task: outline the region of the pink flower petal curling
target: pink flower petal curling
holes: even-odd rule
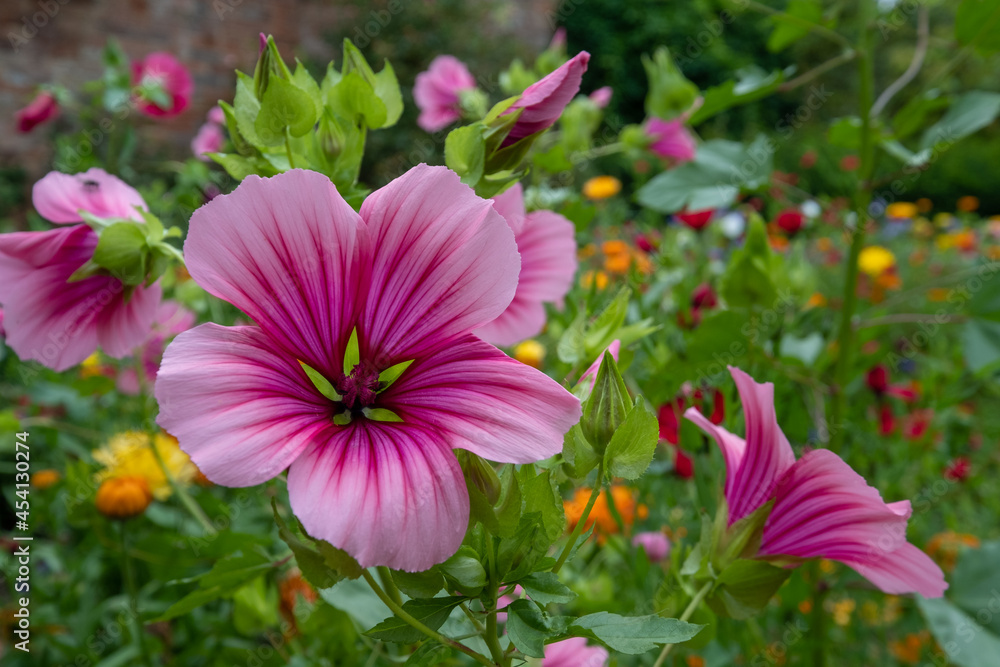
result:
[[[609,652],[601,646],[588,646],[586,638],[575,637],[546,645],[544,652],[545,656],[542,661],[542,667],[603,667],[609,663]]]
[[[352,208],[341,197],[327,177],[316,172],[293,170],[265,179],[250,175],[230,194],[216,197],[193,213],[184,250],[187,268],[195,281],[212,294],[240,308],[285,349],[330,378],[341,370],[343,353],[354,324],[361,281],[353,277],[357,267],[358,235],[364,223]]]
[[[683,119],[679,118],[669,121],[653,117],[646,123],[646,133],[651,139],[650,150],[661,157],[671,159],[678,163],[688,162],[694,159],[696,154],[696,144],[694,138],[684,124]]]
[[[14,113],[19,133],[28,133],[36,127],[58,116],[60,108],[55,96],[50,91],[40,91],[28,105]]]
[[[167,347],[157,377],[154,392],[161,410],[156,423],[174,436],[206,477],[217,484],[238,487],[260,484],[276,476],[290,465],[310,444],[326,441],[325,430],[332,427],[331,405],[311,384],[294,357],[277,347],[262,329],[253,326],[223,327],[209,322],[182,333]]]
[[[42,217],[53,223],[76,223],[84,221],[78,212],[82,210],[100,218],[118,218],[142,221],[142,216],[136,209],[149,210],[140,193],[123,181],[99,168],[94,167],[82,173],[68,174],[52,171],[34,184],[32,193],[33,205]]]
[[[502,115],[513,113],[518,110],[522,110],[521,114],[501,146],[505,147],[533,134],[540,132],[552,126],[558,119],[565,108],[578,92],[591,55],[584,50],[537,82],[528,87],[522,94]]]
[[[427,70],[417,75],[413,92],[415,101],[421,112],[418,118],[418,125],[427,132],[435,132],[461,118],[460,95],[462,91],[476,88],[475,80],[465,65],[455,57],[448,55],[440,55],[433,60]]]
[[[604,357],[603,351],[581,376],[578,382],[582,384],[585,380],[590,382],[591,388],[596,381],[601,363]],[[619,360],[620,344],[620,340],[614,339],[605,350],[610,353],[616,362]]]
[[[579,420],[581,413],[579,400],[542,372],[516,361],[471,334],[436,352],[418,359],[383,395],[387,403],[407,421],[434,426],[444,434],[451,447],[465,449],[492,461],[520,463],[542,460],[561,451],[564,433]]]
[[[521,264],[513,233],[488,200],[481,199],[448,168],[418,165],[386,186],[369,195],[359,211],[366,224],[367,260],[369,290],[358,329],[364,333],[360,344],[387,360],[387,365],[413,359],[496,318],[508,306],[514,295]]]
[[[827,450],[813,450],[804,455],[786,474],[776,488],[774,507],[765,525],[759,552],[760,556],[793,556],[803,558],[826,558],[842,562],[853,568],[885,592],[895,594],[918,592],[927,597],[939,597],[947,587],[940,569],[924,554],[906,542],[906,528],[911,509],[908,501],[886,504],[878,492],[836,454]]]
[[[443,561],[457,551],[465,534],[469,512],[469,500],[461,469],[453,452],[431,431],[409,424],[355,423],[343,428],[329,427],[318,442],[291,465],[288,476],[289,499],[294,512],[310,535],[327,541],[353,555],[363,567],[383,566],[406,571],[421,571]]]
[[[69,283],[68,278],[90,259],[97,244],[97,235],[87,225],[77,225],[44,232],[20,232],[0,235],[0,302],[6,313],[7,344],[23,359],[34,360],[60,372],[81,362],[101,345],[110,356],[121,357],[142,341],[149,329],[160,295],[159,285],[135,287],[129,300],[125,301],[125,288],[119,280],[108,276],[96,276]]]

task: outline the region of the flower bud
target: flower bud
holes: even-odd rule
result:
[[[645,103],[645,109],[648,116],[659,118],[673,118],[687,111],[698,97],[698,88],[682,74],[673,61],[667,48],[661,46],[654,54],[652,58],[643,55],[642,61],[649,83],[649,89]]]
[[[476,455],[464,450],[457,450],[457,455],[460,465],[467,480],[480,491],[491,505],[495,505],[499,501],[501,490],[501,482],[496,472],[490,463]]]
[[[152,500],[152,495],[147,482],[144,478],[136,476],[123,476],[107,479],[101,484],[96,493],[95,502],[97,508],[100,513],[110,518],[123,520],[135,517],[144,512]]]
[[[262,33],[261,49],[254,73],[254,91],[258,100],[262,100],[272,76],[288,80],[292,78],[291,73],[285,64],[278,51],[273,36],[268,35],[265,42]]]
[[[615,431],[624,421],[631,407],[631,403],[627,389],[611,353],[606,351],[599,368],[593,390],[583,406],[583,416],[580,424],[584,435],[597,453],[603,454]]]

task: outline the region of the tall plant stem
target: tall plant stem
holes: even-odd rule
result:
[[[597,479],[587,504],[581,516],[570,535],[569,539],[552,570],[553,573],[558,573],[561,568],[567,559],[572,549],[583,530],[583,528],[603,487],[604,469],[603,462],[598,465],[597,474]]]
[[[707,595],[714,584],[714,581],[710,581],[705,584],[697,592],[683,612],[679,619],[681,621],[688,621],[702,601]],[[675,644],[665,644],[653,667],[662,667],[667,657]]]
[[[120,544],[122,552],[122,571],[130,606],[129,615],[133,622],[133,626],[143,663],[148,667],[152,667],[152,660],[149,654],[145,639],[143,626],[139,615],[137,590],[131,557],[128,550],[125,522],[123,521],[119,527],[120,539]]]
[[[853,320],[857,305],[858,259],[864,246],[868,221],[868,209],[871,197],[871,178],[874,171],[875,149],[872,134],[871,109],[873,101],[874,78],[872,54],[872,39],[871,22],[874,6],[872,0],[858,0],[859,35],[856,49],[859,81],[859,116],[861,120],[861,138],[859,180],[854,199],[856,221],[845,271],[842,312],[837,342],[837,360],[834,373],[833,402],[832,407],[831,448],[835,451],[842,447],[845,435],[846,395],[846,386],[850,376],[855,340]]]

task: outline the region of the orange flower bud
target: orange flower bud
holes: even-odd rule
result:
[[[153,497],[145,478],[134,476],[125,476],[107,479],[99,486],[95,499],[95,503],[99,512],[110,518],[125,520],[139,515],[147,508]]]

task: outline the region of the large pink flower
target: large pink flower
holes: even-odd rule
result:
[[[141,389],[151,387],[155,381],[167,340],[192,327],[195,322],[195,315],[175,301],[169,300],[161,303],[156,312],[155,319],[145,341],[135,350],[139,357],[137,362],[142,364],[144,376],[141,384],[137,369],[133,367],[125,367],[120,371],[117,381],[118,390],[123,393],[135,395],[139,394]]]
[[[543,667],[604,667],[609,662],[609,652],[601,646],[589,646],[586,639],[581,637],[574,637],[550,644],[545,647],[545,656],[541,663]]]
[[[546,320],[544,303],[555,303],[560,306],[572,284],[577,265],[576,254],[575,229],[572,223],[561,215],[545,210],[525,214],[522,188],[519,183],[494,199],[494,209],[502,215],[513,232],[521,258],[521,266],[516,293],[510,304],[499,317],[477,330],[477,335],[491,343],[499,345],[511,345],[536,335],[542,331]]]
[[[418,118],[418,125],[427,132],[436,132],[461,118],[460,95],[463,91],[475,89],[477,83],[463,62],[450,55],[439,55],[431,63],[428,70],[417,75],[413,92],[415,101],[421,112]]]
[[[669,121],[653,117],[649,119],[646,125],[646,132],[652,141],[649,148],[653,152],[661,157],[670,159],[679,164],[691,161],[695,158],[696,146],[694,138],[684,124],[683,119],[679,118]]]
[[[32,359],[60,372],[80,362],[100,347],[111,357],[124,357],[145,338],[161,297],[159,283],[147,288],[139,286],[129,290],[117,278],[99,275],[68,283],[71,275],[90,260],[99,240],[97,234],[84,223],[43,232],[21,232],[0,235],[0,301],[6,312],[7,343],[23,359]],[[69,175],[52,172],[35,184],[32,201],[40,215],[55,223],[81,222],[80,209],[100,217],[142,219],[135,207],[147,208],[141,196],[124,182],[96,168],[82,174]]]
[[[740,369],[729,367],[743,402],[747,436],[745,440],[712,423],[696,409],[688,409],[684,415],[716,440],[723,453],[727,469],[725,492],[731,525],[773,499],[775,504],[766,522],[757,557],[777,560],[823,558],[836,560],[850,566],[886,593],[897,594],[917,592],[926,597],[940,597],[947,586],[941,570],[927,555],[906,541],[906,525],[911,512],[909,500],[885,504],[878,491],[830,450],[811,450],[798,461],[776,421],[772,383],[759,384]]]
[[[57,117],[59,113],[59,105],[52,93],[47,91],[42,91],[24,108],[16,112],[15,116],[19,132],[24,133],[30,132],[37,126]]]
[[[364,566],[383,565],[417,572],[443,560],[459,548],[470,512],[466,486],[452,448],[463,448],[495,461],[528,463],[560,452],[564,434],[580,416],[580,402],[547,376],[512,359],[469,333],[502,313],[514,295],[520,266],[513,234],[500,215],[446,168],[419,165],[367,198],[357,214],[324,175],[296,169],[264,180],[251,175],[231,194],[217,197],[194,213],[184,251],[191,276],[206,290],[243,310],[258,326],[223,327],[207,323],[179,335],[168,347],[156,383],[160,425],[173,434],[208,478],[225,486],[251,486],[273,478],[287,468],[290,505],[309,533],[351,553]],[[332,385],[325,395],[313,385],[302,364],[312,368]],[[378,377],[391,367],[413,361],[389,386]],[[342,372],[354,330],[360,361]]]
[[[147,55],[144,59],[133,62],[131,84],[136,89],[135,104],[140,112],[153,117],[169,117],[178,115],[186,109],[190,102],[193,92],[193,81],[188,69],[170,53],[162,52],[155,52]]]
[[[521,114],[510,132],[501,145],[508,146],[526,137],[551,127],[559,118],[567,105],[579,91],[583,75],[587,68],[590,56],[588,52],[583,51],[537,82],[528,87],[521,95],[502,115],[506,115],[522,109]]]

